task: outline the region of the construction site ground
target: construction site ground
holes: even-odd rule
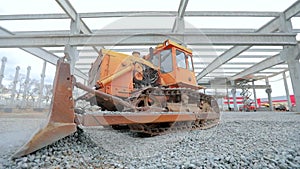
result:
[[[127,132],[121,132],[104,128],[98,128],[84,129],[85,133],[83,138],[77,139],[77,134],[44,149],[39,151],[35,154],[13,160],[8,158],[23,144],[24,144],[46,119],[48,113],[28,112],[20,112],[16,113],[0,113],[0,168],[55,168],[59,167],[68,168],[209,168],[213,167],[224,168],[300,168],[300,114],[293,112],[221,112],[221,121],[219,125],[208,130],[181,131],[160,136],[144,138],[137,137]]]

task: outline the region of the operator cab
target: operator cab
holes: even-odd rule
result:
[[[196,81],[193,64],[192,55],[192,51],[189,49],[174,42],[170,40],[166,40],[163,44],[158,45],[154,50],[155,51],[150,51],[149,59],[145,58],[153,64],[159,68],[159,73],[161,78],[160,80],[162,85],[174,87],[179,87],[198,88]]]

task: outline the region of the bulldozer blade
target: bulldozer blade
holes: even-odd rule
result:
[[[63,60],[58,60],[55,78],[54,81],[53,96],[49,114],[46,123],[32,136],[30,140],[17,151],[11,158],[15,158],[23,156],[33,152],[42,148],[56,141],[74,133],[77,129],[76,125],[74,122],[75,115],[74,110],[74,103],[72,93],[73,86],[72,81],[73,78],[70,73],[70,66],[68,63],[64,63]]]

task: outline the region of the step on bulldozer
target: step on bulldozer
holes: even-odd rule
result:
[[[77,127],[106,126],[110,126],[114,129],[127,128],[130,132],[146,134],[150,136],[154,136],[182,130],[205,129],[215,126],[219,123],[220,113],[216,99],[212,96],[204,94],[200,92],[201,87],[197,83],[194,71],[193,59],[191,50],[170,40],[166,40],[164,43],[160,44],[155,48],[149,48],[149,54],[141,57],[137,51],[131,55],[115,52],[111,50],[103,49],[99,52],[99,55],[89,70],[89,78],[87,86],[77,81],[74,76],[70,74],[70,65],[62,58],[58,60],[54,82],[52,103],[50,109],[47,121],[33,136],[29,141],[14,154],[14,157],[19,157],[33,152],[73,133],[77,131]],[[75,105],[78,100],[83,100],[94,106],[98,106],[101,111],[91,112],[78,111]],[[74,87],[84,90],[85,94],[79,97],[75,100],[72,94]]]

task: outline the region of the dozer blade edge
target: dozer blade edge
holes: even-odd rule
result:
[[[49,114],[48,113],[47,121],[31,138],[28,142],[21,147],[11,158],[15,158],[23,156],[29,154],[46,146],[73,133],[77,131],[76,125],[74,122],[75,115],[74,110],[74,103],[72,93],[73,88],[72,83],[72,77],[70,73],[70,66],[68,63],[64,63],[63,60],[58,60],[56,72],[53,87],[53,96]]]

